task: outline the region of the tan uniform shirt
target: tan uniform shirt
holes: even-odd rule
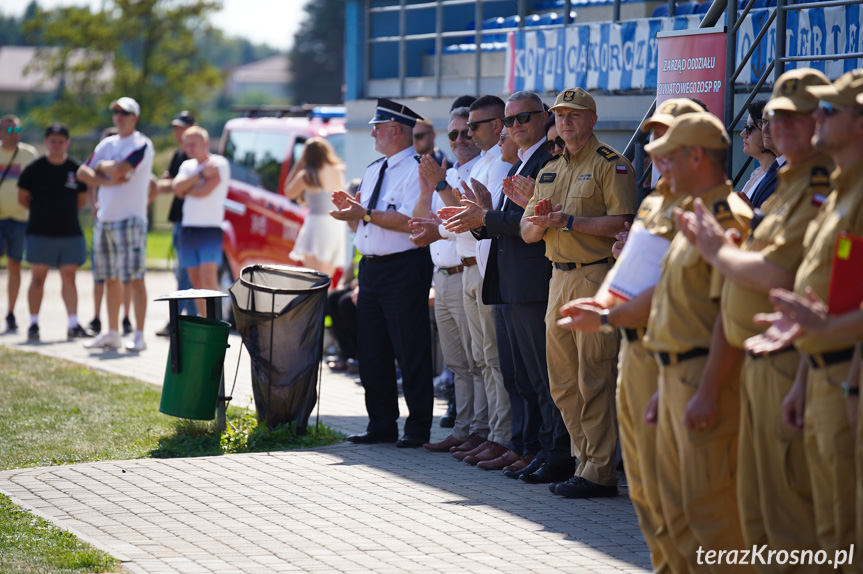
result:
[[[654,293],[644,346],[652,351],[682,353],[693,349],[709,347],[714,322],[719,311],[719,297],[722,286],[721,275],[706,262],[682,234],[676,234],[662,262],[662,272]],[[726,182],[701,195],[706,208],[715,216],[724,229],[736,228],[742,231],[747,227],[747,218],[752,214],[746,212],[741,200],[735,196],[730,182]],[[693,199],[689,196],[679,205],[684,209],[692,211]]]
[[[14,151],[7,151],[0,147],[0,177],[5,170],[15,153],[15,157],[0,188],[0,219],[11,219],[21,222],[27,222],[29,215],[29,210],[21,205],[18,201],[18,179],[23,169],[37,157],[36,149],[27,144],[19,143],[17,155]]]
[[[567,152],[548,162],[538,174],[534,195],[527,206],[523,217],[533,216],[536,202],[542,199],[550,199],[553,207],[561,203],[563,212],[574,217],[592,217],[634,214],[637,206],[636,187],[634,171],[629,161],[601,142],[594,135],[574,154],[569,156]],[[612,237],[601,237],[573,231],[566,232],[559,228],[548,228],[545,233],[546,257],[553,262],[591,263],[612,256],[611,248],[616,240]]]
[[[834,252],[838,235],[844,231],[856,236],[863,236],[863,160],[844,172],[838,169],[833,173],[832,180],[835,189],[829,196],[819,212],[817,218],[810,222],[805,235],[804,242],[805,256],[796,274],[794,289],[796,293],[805,296],[805,289],[808,285],[818,297],[829,304],[828,297]],[[810,354],[841,350],[851,347],[855,344],[855,339],[823,338],[805,336],[797,340],[795,345],[799,351]],[[859,289],[860,285],[846,285],[847,289]]]
[[[829,173],[835,168],[832,159],[825,155],[818,155],[798,165],[786,165],[779,170],[776,191],[761,208],[765,213],[762,221],[744,241],[741,247],[742,251],[761,252],[765,259],[791,272],[795,272],[803,259],[803,240],[808,223],[814,220],[822,203],[830,191]],[[758,327],[752,320],[756,313],[768,313],[774,311],[768,295],[745,288],[731,281],[726,281],[721,296],[723,324],[726,338],[731,345],[742,349],[745,340],[764,331],[767,327]]]

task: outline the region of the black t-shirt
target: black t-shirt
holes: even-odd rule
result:
[[[173,179],[177,177],[181,164],[188,159],[188,158],[181,149],[175,151],[168,169],[169,176]],[[178,223],[182,221],[183,205],[183,200],[175,196],[171,205],[168,217],[168,220],[172,222]]]
[[[30,193],[30,213],[26,234],[59,237],[82,236],[78,211],[78,194],[87,192],[87,186],[76,179],[76,173],[80,163],[70,157],[61,165],[54,165],[43,155],[27,166],[19,177],[18,186]]]

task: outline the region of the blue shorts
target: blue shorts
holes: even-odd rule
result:
[[[102,222],[97,220],[94,226],[93,245],[93,272],[95,280],[114,279],[119,279],[126,283],[130,280],[143,279],[145,270],[147,229],[146,220],[139,218],[131,218],[115,222]]]
[[[0,255],[5,254],[10,259],[19,261],[23,260],[27,222],[22,222],[12,219],[0,219]]]
[[[54,268],[67,265],[83,265],[86,261],[86,242],[83,236],[61,237],[55,237],[39,235],[27,235],[27,254],[26,259],[29,263],[45,265]]]
[[[204,263],[221,264],[222,256],[223,233],[221,227],[182,227],[179,257],[179,265],[184,268],[197,267]]]

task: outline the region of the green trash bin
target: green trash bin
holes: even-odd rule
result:
[[[227,322],[204,318],[183,316],[179,318],[180,364],[180,373],[171,373],[171,356],[169,351],[159,412],[169,415],[183,418],[201,420],[210,420],[214,418],[230,326]]]

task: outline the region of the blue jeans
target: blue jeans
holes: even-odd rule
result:
[[[181,239],[180,240],[182,226],[180,222],[175,222],[172,232],[172,240],[173,248],[178,260],[177,265],[174,271],[177,282],[177,289],[182,290],[191,289],[192,287],[186,268],[181,266],[179,260],[180,247]],[[197,312],[194,300],[192,299],[179,300],[179,313],[184,313],[189,316],[196,316]]]

